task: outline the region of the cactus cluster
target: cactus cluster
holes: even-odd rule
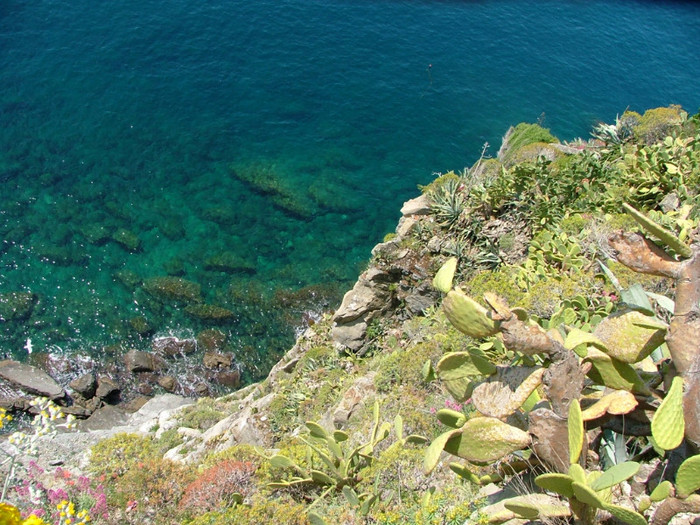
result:
[[[668,523],[666,515],[682,509],[700,510],[700,496],[693,493],[700,487],[700,456],[689,457],[678,470],[674,484],[664,482],[634,509],[613,504],[610,489],[635,475],[640,464],[623,460],[606,470],[584,470],[582,454],[588,447],[586,431],[601,427],[632,435],[647,435],[658,451],[677,449],[685,440],[692,447],[700,446],[700,427],[697,411],[700,382],[692,371],[700,365],[693,338],[700,328],[694,324],[700,312],[700,256],[683,240],[629,205],[624,208],[650,238],[637,234],[611,236],[610,245],[616,250],[619,262],[636,271],[671,277],[677,281],[676,311],[669,324],[655,316],[644,293],[642,307],[633,300],[637,291],[623,291],[624,304],[592,326],[538,323],[521,310],[512,308],[493,294],[484,294],[485,307],[452,285],[458,262],[452,258],[438,273],[433,284],[446,295],[442,307],[451,324],[473,339],[497,336],[508,350],[522,357],[507,367],[494,365],[480,350],[448,353],[434,366],[426,365],[426,377],[438,377],[457,402],[471,398],[477,414],[470,419],[458,411],[442,410],[436,415],[449,429],[433,440],[425,455],[425,472],[435,469],[443,451],[466,460],[469,464],[453,463],[449,467],[461,477],[478,484],[487,480],[474,474],[468,465],[491,465],[522,449],[532,448],[535,459],[553,471],[536,477],[538,487],[566,498],[572,513],[583,523],[595,523],[597,510],[603,510],[632,525],[648,523],[643,515],[655,501],[660,503],[650,523]],[[505,504],[510,514],[530,520],[548,515],[544,507],[517,500]],[[673,367],[661,367],[658,357],[671,356]],[[569,462],[562,458],[562,450],[568,446]],[[650,237],[668,248],[668,252],[651,242]],[[688,316],[679,315],[679,303]],[[671,386],[663,393],[664,380]]]

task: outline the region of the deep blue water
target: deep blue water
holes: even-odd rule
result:
[[[564,141],[588,134],[594,122],[611,121],[628,107],[637,111],[674,103],[693,113],[700,107],[700,5],[692,2],[534,1],[261,0],[251,1],[121,0],[117,2],[3,0],[0,4],[0,267],[0,293],[31,291],[38,298],[28,318],[0,321],[0,350],[19,356],[28,337],[35,347],[101,353],[103,345],[148,346],[149,337],[138,336],[129,320],[141,316],[158,333],[191,334],[206,326],[175,305],[156,302],[139,283],[168,273],[201,284],[204,302],[230,309],[237,317],[218,326],[229,335],[231,348],[256,376],[291,343],[305,311],[334,307],[368,258],[371,247],[396,226],[400,205],[438,173],[472,164],[487,141],[494,155],[509,124],[540,121]],[[245,269],[222,271],[210,259],[223,256],[243,259]],[[133,251],[111,237],[122,234],[140,245]]]

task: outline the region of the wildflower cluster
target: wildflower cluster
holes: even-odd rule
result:
[[[106,497],[101,486],[94,488],[92,482],[83,475],[73,480],[70,471],[58,467],[48,487],[44,483],[47,477],[44,470],[35,461],[30,461],[24,466],[20,460],[38,453],[39,440],[53,437],[60,428],[71,429],[75,427],[74,416],[65,417],[60,407],[47,398],[36,398],[30,404],[37,412],[31,423],[32,432],[17,431],[10,435],[5,446],[0,447],[0,451],[6,455],[0,466],[8,465],[0,497],[0,525],[74,525],[82,525],[91,521],[90,514],[106,516]],[[4,409],[0,409],[0,428],[4,427],[12,418]],[[13,483],[12,500],[17,506],[5,502],[9,487]],[[78,512],[72,498],[80,503]],[[18,470],[23,471],[20,477]],[[19,506],[26,510],[20,511]]]
[[[70,502],[66,500],[62,500],[57,506],[59,513],[59,520],[57,525],[82,525],[90,522],[90,517],[86,510],[81,510],[76,513],[74,503]]]
[[[73,415],[65,417],[60,407],[45,397],[39,397],[31,401],[30,405],[38,411],[31,424],[34,430],[31,434],[19,431],[14,433],[9,437],[8,442],[16,448],[17,453],[23,453],[31,455],[37,455],[37,446],[40,438],[44,436],[52,436],[56,434],[59,428],[71,429],[75,428],[75,419]],[[66,418],[63,423],[57,422]]]

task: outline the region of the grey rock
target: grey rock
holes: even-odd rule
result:
[[[120,392],[120,388],[118,384],[110,378],[105,376],[98,377],[98,385],[96,391],[95,396],[101,399],[110,399],[116,396]]]
[[[430,214],[430,203],[427,195],[424,194],[420,196],[405,202],[401,209],[401,213],[403,216],[418,215],[426,215]]]
[[[176,337],[168,336],[170,337],[160,337],[153,340],[152,345],[153,351],[159,354],[171,357],[183,355],[189,355],[197,350],[197,341],[194,339],[180,339]]]
[[[87,419],[78,424],[78,429],[82,431],[92,431],[110,429],[114,427],[125,425],[128,421],[131,415],[127,411],[112,405],[105,405],[97,410]]]
[[[371,373],[366,376],[362,376],[357,379],[344,394],[340,402],[332,413],[332,424],[337,428],[343,428],[358,409],[365,405],[366,401],[373,398],[376,393],[376,388],[374,382],[375,373]]]
[[[74,380],[69,383],[69,387],[75,392],[81,395],[83,398],[88,399],[94,397],[97,389],[97,379],[93,373],[87,373]]]
[[[57,399],[62,398],[65,394],[64,390],[55,380],[42,370],[33,366],[15,361],[8,360],[0,362],[0,377],[13,384],[28,394],[43,396],[52,399]]]
[[[125,354],[123,359],[126,369],[133,373],[142,372],[153,372],[162,369],[164,365],[162,358],[151,353],[135,350],[131,350]]]
[[[357,351],[361,349],[364,343],[364,339],[367,329],[367,323],[362,320],[355,320],[346,324],[333,326],[331,333],[331,337],[336,343],[353,351]]]

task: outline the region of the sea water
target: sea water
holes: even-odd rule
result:
[[[321,312],[335,308],[368,259],[371,247],[395,227],[400,206],[438,173],[471,165],[483,150],[494,156],[506,128],[521,121],[539,122],[564,141],[587,135],[597,121],[611,122],[622,112],[678,103],[694,114],[700,105],[700,5],[692,2],[583,1],[231,0],[122,0],[118,2],[3,0],[0,4],[0,288],[0,349],[6,356],[26,356],[27,338],[34,349],[90,353],[98,358],[110,348],[148,348],[155,334],[190,336],[211,325],[226,333],[230,350],[255,379],[293,342],[294,330]],[[232,315],[213,324],[187,313],[182,302],[157,300],[145,284],[166,275],[201,286],[201,303],[225,308]]]

